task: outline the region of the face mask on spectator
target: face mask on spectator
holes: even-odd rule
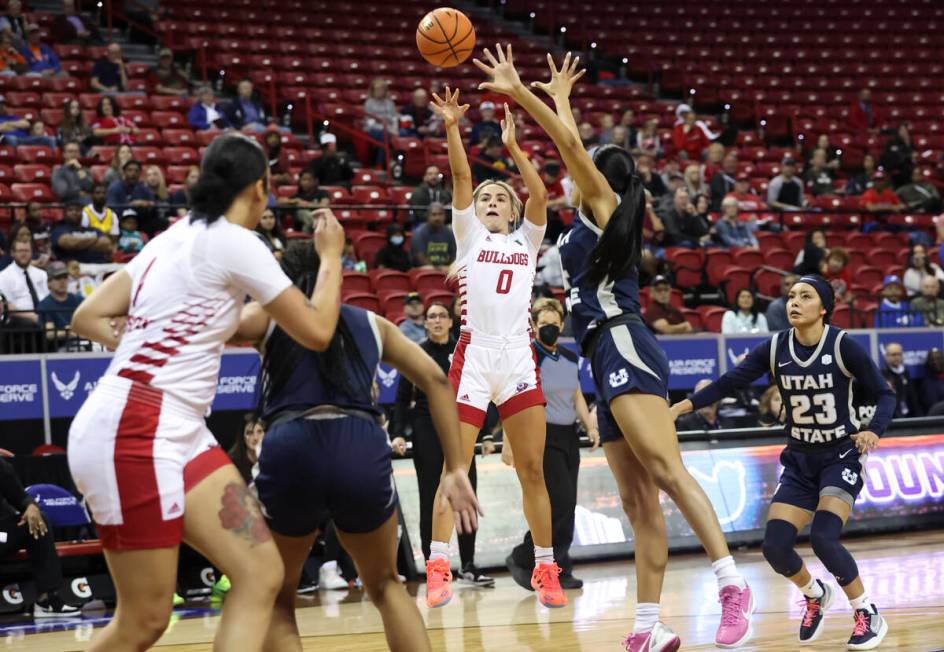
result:
[[[547,324],[540,327],[538,331],[539,338],[542,343],[548,346],[554,346],[558,339],[560,332],[560,327],[553,324]]]
[[[403,244],[405,238],[401,235],[395,235],[390,237],[390,243],[395,246],[399,246]]]

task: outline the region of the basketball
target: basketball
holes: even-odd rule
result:
[[[453,67],[459,65],[468,58],[475,46],[475,30],[469,18],[461,12],[452,8],[438,8],[425,15],[416,29],[416,40],[418,49],[427,62],[440,67]]]

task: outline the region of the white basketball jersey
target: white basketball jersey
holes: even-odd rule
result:
[[[133,280],[126,329],[106,374],[126,377],[166,392],[191,406],[199,413],[205,413],[215,395],[223,346],[236,331],[247,294],[265,306],[292,284],[262,241],[251,231],[221,218],[209,225],[204,221],[192,222],[187,217],[149,242],[125,268]]]
[[[525,219],[517,230],[507,235],[490,233],[475,215],[474,204],[463,210],[453,209],[453,229],[457,242],[458,280],[462,311],[461,328],[474,334],[508,338],[530,333],[529,317],[532,291],[538,254],[547,227],[535,225]]]

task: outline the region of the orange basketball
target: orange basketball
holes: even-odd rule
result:
[[[426,15],[420,22],[416,31],[417,46],[422,56],[431,64],[441,67],[452,67],[460,64],[470,56],[475,44],[475,31],[471,22],[465,14],[453,8],[437,8]]]

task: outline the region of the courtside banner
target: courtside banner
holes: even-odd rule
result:
[[[39,359],[27,360],[4,360],[0,355],[0,420],[43,419],[43,404],[41,370],[41,365]]]
[[[668,388],[671,390],[692,389],[699,380],[703,379],[716,380],[720,374],[720,362],[718,356],[718,342],[716,337],[660,337],[659,342],[668,356],[669,370]]]
[[[105,355],[88,354],[80,356],[57,359],[49,358],[46,363],[47,387],[50,417],[54,418],[70,417],[75,415],[109,365],[112,357]]]

